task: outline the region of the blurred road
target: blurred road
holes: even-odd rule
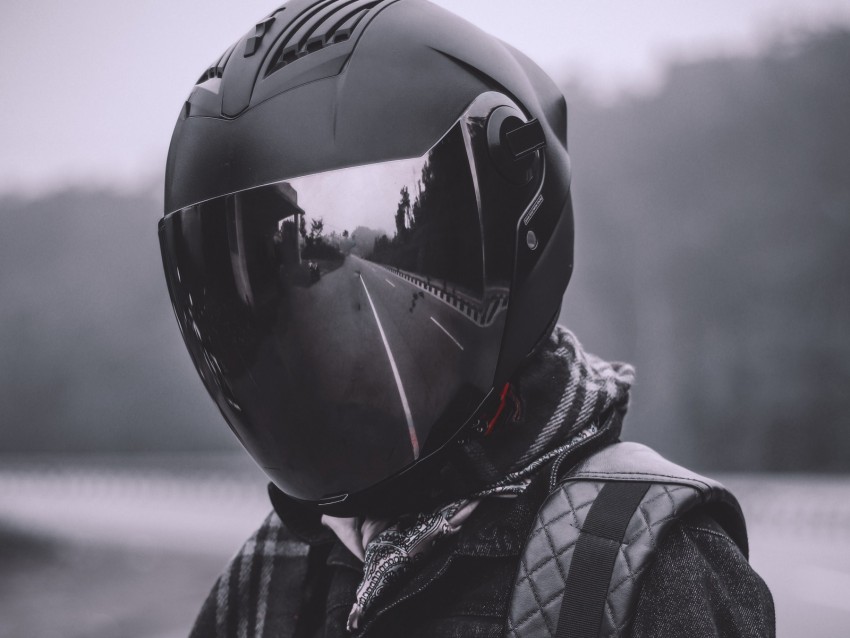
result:
[[[463,382],[474,378],[480,387],[488,387],[496,361],[480,356],[479,343],[497,341],[502,327],[501,320],[484,326],[444,299],[384,267],[351,254],[339,268],[325,274],[301,296],[295,288],[295,303],[302,309],[295,321],[309,321],[311,326],[293,332],[297,334],[319,334],[323,337],[310,344],[309,355],[314,364],[320,361],[318,368],[333,372],[312,382],[322,385],[325,396],[349,395],[348,387],[354,379],[358,384],[357,396],[364,397],[364,404],[381,407],[381,412],[397,423],[407,423],[406,448],[416,455],[426,433],[417,424],[430,423],[445,407]],[[371,365],[368,370],[356,368],[375,357],[375,353],[383,353],[381,365]],[[385,387],[396,387],[397,393],[385,399]],[[384,442],[388,449],[395,450],[404,442]],[[340,358],[339,351],[348,351],[352,356]]]
[[[229,559],[271,510],[265,495],[265,480],[246,456],[191,457],[60,459],[0,459],[0,638],[185,638],[205,595]]]
[[[353,256],[347,262],[359,275],[377,324],[383,327],[385,349],[389,358],[397,360],[396,382],[400,389],[405,386],[419,390],[408,398],[414,424],[419,414],[426,414],[433,419],[434,406],[443,407],[460,384],[466,379],[480,379],[482,387],[488,386],[491,380],[495,363],[480,356],[479,343],[497,339],[501,330],[499,321],[485,327],[477,323],[451,304],[381,266]]]
[[[2,459],[0,472],[0,638],[28,636],[67,638],[169,638],[186,635],[196,612],[221,568],[268,513],[264,479],[244,456],[179,457],[74,459]],[[749,520],[752,564],[772,588],[777,608],[777,635],[781,638],[846,635],[850,612],[850,477],[770,476],[738,475],[721,477],[739,497]],[[374,272],[367,285],[382,280]]]

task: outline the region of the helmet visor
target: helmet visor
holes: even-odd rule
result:
[[[425,156],[304,176],[227,195],[173,212],[160,221],[160,240],[170,295],[185,342],[206,387],[241,442],[285,494],[312,502],[364,489],[397,472],[444,443],[475,410],[492,385],[505,324],[516,222],[501,224],[480,214],[468,123],[461,120]]]

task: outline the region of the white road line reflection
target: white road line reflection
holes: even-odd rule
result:
[[[385,280],[388,284],[394,288],[396,287],[389,279],[385,278]]]
[[[464,347],[459,343],[455,337],[451,335],[445,327],[443,327],[433,316],[429,318],[455,343],[455,344],[459,349],[463,351]]]
[[[414,459],[419,459],[420,451],[418,440],[414,426],[411,412],[399,373],[398,369],[370,294],[361,273],[360,278],[372,310],[390,363],[395,380],[405,414],[406,419],[413,452]]]
[[[387,272],[395,278],[413,288],[427,292],[431,298],[443,304],[477,326],[481,327],[475,319],[460,310],[451,303],[431,290],[424,289],[421,287],[402,277],[396,273],[382,266],[381,269]]]

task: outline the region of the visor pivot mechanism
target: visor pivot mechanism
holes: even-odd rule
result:
[[[537,151],[545,147],[546,143],[545,134],[539,120],[534,119],[529,122],[516,127],[508,127],[510,120],[506,121],[503,127],[508,129],[504,136],[513,159],[517,161],[530,156]]]
[[[524,186],[530,182],[533,176],[532,171],[537,151],[545,147],[546,143],[545,134],[539,121],[535,119],[527,122],[519,110],[509,106],[500,106],[491,113],[487,125],[487,137],[491,159],[502,176],[515,185]]]

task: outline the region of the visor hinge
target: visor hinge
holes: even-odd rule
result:
[[[545,147],[546,143],[545,133],[541,124],[536,118],[511,130],[505,134],[505,138],[510,154],[515,161],[522,159]]]

